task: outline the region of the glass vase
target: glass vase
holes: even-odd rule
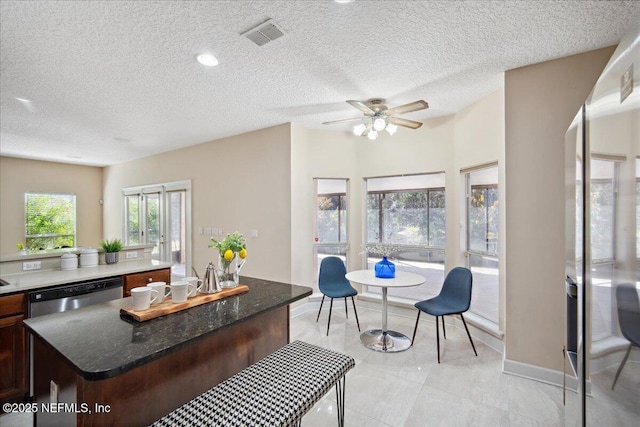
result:
[[[375,264],[375,276],[379,278],[395,278],[395,264],[388,260],[385,255],[382,260]]]
[[[230,261],[225,259],[223,254],[219,254],[218,271],[218,280],[221,288],[233,288],[239,285],[239,274],[242,267],[244,265],[245,259],[241,259],[237,252],[233,252],[233,257]]]

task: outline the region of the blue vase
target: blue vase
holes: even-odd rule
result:
[[[379,278],[395,278],[395,264],[389,261],[385,255],[382,260],[375,264],[375,276]]]

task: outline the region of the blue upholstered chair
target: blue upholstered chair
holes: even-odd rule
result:
[[[344,298],[345,304],[345,310],[346,316],[348,319],[347,304],[347,297],[351,297],[358,329],[360,331],[358,316],[353,296],[357,295],[357,291],[345,277],[346,273],[346,268],[344,262],[339,257],[331,256],[323,259],[320,266],[319,279],[319,288],[323,295],[316,322],[318,321],[324,301],[325,296],[331,298],[328,322],[327,327],[327,335],[328,337],[333,300],[335,298]]]
[[[626,353],[616,373],[612,386],[612,391],[629,356],[632,347],[640,348],[640,300],[635,285],[628,283],[617,285],[616,292],[616,297],[618,318],[621,334],[630,342]]]
[[[469,309],[471,299],[472,287],[472,274],[469,269],[462,267],[454,267],[447,275],[439,295],[433,298],[416,303],[415,306],[418,310],[418,314],[413,335],[412,342],[414,342],[421,311],[427,313],[436,317],[436,335],[437,341],[438,363],[440,363],[440,355],[439,334],[438,317],[442,317],[442,326],[445,340],[446,334],[444,319],[444,315],[452,315],[459,314],[461,318],[475,354],[477,356],[476,350],[464,318],[462,314]]]

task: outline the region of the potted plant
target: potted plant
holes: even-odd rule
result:
[[[105,252],[105,260],[106,264],[114,264],[118,262],[118,253],[122,248],[122,243],[120,239],[115,239],[111,240],[105,239],[100,244],[102,248]]]
[[[22,242],[18,242],[16,245],[17,248],[20,254],[27,254],[27,251]]]
[[[245,237],[237,231],[228,235],[221,241],[211,238],[211,247],[218,250],[219,254],[218,273],[218,278],[222,288],[232,288],[238,286],[239,282],[239,273],[246,260],[247,253]]]

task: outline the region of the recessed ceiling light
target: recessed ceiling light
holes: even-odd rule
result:
[[[337,3],[339,3],[343,4],[352,2],[354,0],[333,0]]]
[[[197,56],[197,61],[201,64],[207,66],[214,66],[218,65],[218,61],[213,55],[207,54],[202,54]]]
[[[33,112],[35,111],[32,101],[28,99],[17,97],[14,98],[23,105],[28,111]]]

